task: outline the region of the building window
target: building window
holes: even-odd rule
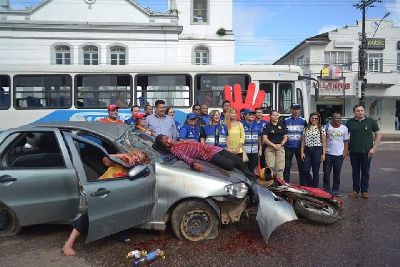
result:
[[[352,56],[351,52],[337,51],[325,51],[324,56],[325,60],[324,60],[326,64],[331,64],[341,68],[344,71],[353,69],[352,68]]]
[[[99,63],[99,54],[98,49],[96,46],[90,45],[82,48],[83,52],[83,61],[84,65],[98,65]]]
[[[383,53],[368,53],[368,70],[371,72],[383,72]]]
[[[302,56],[298,58],[297,61],[297,65],[301,67],[302,69],[304,66],[304,56]]]
[[[194,49],[194,64],[197,65],[209,65],[210,63],[209,54],[209,50],[207,47],[203,46],[199,46]]]
[[[208,23],[208,0],[193,0],[193,4],[192,5],[193,9],[192,18],[192,22],[196,24]]]
[[[65,45],[59,45],[55,47],[55,63],[58,65],[70,65],[71,63],[71,50],[69,46]]]
[[[398,53],[397,56],[397,70],[400,71],[400,53]]]
[[[124,47],[120,46],[114,46],[110,48],[110,61],[111,65],[125,65],[126,63],[126,50]]]

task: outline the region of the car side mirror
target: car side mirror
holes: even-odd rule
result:
[[[136,165],[129,170],[128,175],[131,180],[133,180],[141,177],[145,177],[149,175],[150,173],[150,169],[145,165]]]

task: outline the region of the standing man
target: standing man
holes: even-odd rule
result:
[[[163,100],[156,100],[155,105],[156,109],[154,114],[147,116],[145,122],[145,127],[151,130],[152,131],[154,136],[157,136],[161,134],[169,137],[174,140],[176,140],[177,133],[175,123],[173,119],[165,114],[165,101]]]
[[[255,108],[255,119],[256,125],[257,123],[261,130],[262,133],[264,129],[267,126],[268,122],[263,119],[263,112],[262,108]],[[260,157],[260,164],[261,168],[265,168],[266,167],[266,163],[265,154],[266,144],[264,144],[262,139],[260,137],[260,144],[259,144],[262,151]]]
[[[203,118],[204,124],[205,125],[209,124],[209,120],[208,107],[206,104],[201,104],[200,109],[201,109],[200,112],[201,113],[200,116],[202,120]]]
[[[153,114],[153,108],[150,104],[146,104],[144,107],[145,115],[148,116]]]
[[[324,168],[323,187],[327,192],[331,192],[330,181],[330,176],[333,167],[333,178],[332,195],[337,196],[339,191],[340,181],[340,176],[342,165],[344,159],[348,154],[349,133],[347,127],[341,124],[342,118],[340,112],[334,112],[332,115],[332,119],[330,123],[325,126],[325,131],[327,136],[326,141],[326,157],[324,163]]]
[[[124,122],[125,124],[130,125],[134,127],[136,126],[136,121],[138,113],[139,115],[140,107],[137,105],[135,105],[131,107],[131,118],[126,119]]]
[[[245,132],[245,137],[244,150],[247,154],[249,160],[248,164],[248,168],[251,173],[254,173],[255,168],[258,164],[258,157],[260,149],[259,146],[260,142],[259,140],[262,134],[262,130],[259,126],[255,121],[255,113],[250,109],[245,109],[243,112],[244,120],[242,120],[243,127]]]
[[[114,104],[107,105],[108,117],[99,119],[99,122],[113,123],[124,124],[124,123],[122,120],[118,119],[118,114],[119,108],[118,106]]]
[[[224,100],[222,104],[222,112],[220,116],[221,125],[222,124],[224,123],[224,119],[227,112],[230,107],[230,101],[226,100]]]
[[[300,181],[305,180],[305,176],[303,162],[301,158],[301,142],[303,134],[304,129],[307,124],[306,120],[300,116],[301,112],[301,108],[300,104],[294,103],[291,107],[291,116],[284,120],[284,125],[287,134],[288,140],[285,145],[285,169],[283,175],[286,182],[290,182],[290,173],[293,155],[295,155],[298,167]]]
[[[353,109],[355,116],[348,121],[346,125],[350,133],[350,141],[349,143],[350,157],[352,168],[353,191],[349,193],[349,197],[358,197],[360,190],[364,199],[368,198],[369,181],[370,171],[370,165],[372,158],[376,151],[381,139],[381,133],[378,125],[374,119],[365,117],[365,108],[361,105],[355,105]]]
[[[198,119],[197,118],[197,122],[196,125],[200,128],[202,128],[205,124],[205,123],[201,115],[201,106],[199,104],[195,104],[192,106],[192,110],[193,114],[195,114]]]

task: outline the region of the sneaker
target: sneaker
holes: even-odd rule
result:
[[[336,196],[334,197],[341,195],[337,192],[339,191],[332,191],[332,196]]]
[[[362,198],[367,199],[369,198],[369,196],[368,192],[363,192],[362,194]]]
[[[358,197],[359,195],[359,193],[355,191],[350,191],[352,192],[348,193],[348,196],[351,197]]]

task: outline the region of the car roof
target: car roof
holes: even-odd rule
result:
[[[131,126],[124,124],[97,122],[50,122],[48,123],[34,123],[24,126],[22,126],[23,128],[28,127],[47,127],[68,129],[75,130],[84,130],[89,132],[93,132],[107,138],[111,141],[114,141],[120,138],[127,130],[131,128]]]

